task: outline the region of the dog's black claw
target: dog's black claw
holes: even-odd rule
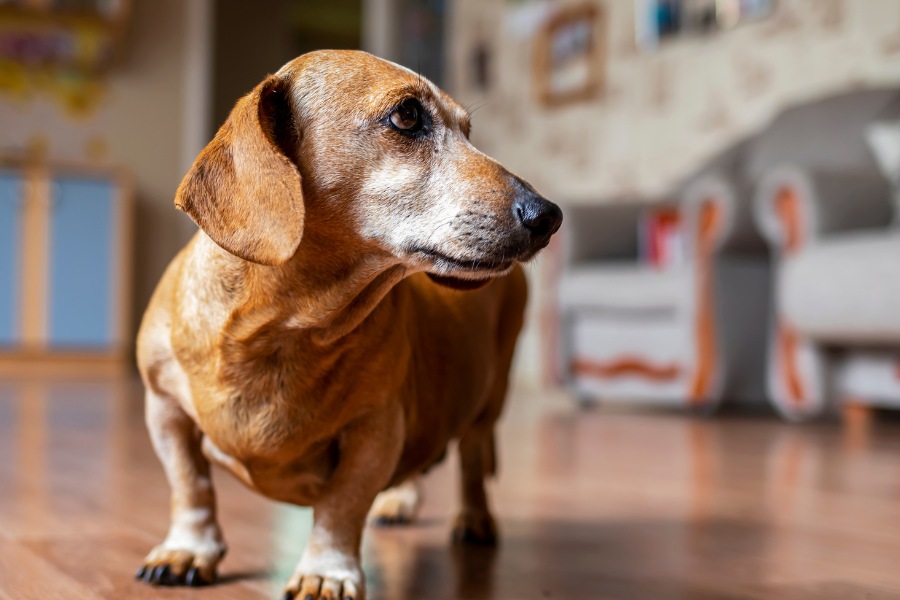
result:
[[[147,566],[143,577],[143,581],[147,583],[152,583],[153,575],[155,570],[152,566]]]
[[[375,526],[380,527],[388,527],[399,526],[407,524],[408,520],[404,517],[380,516],[374,522]]]
[[[135,580],[142,580],[146,574],[147,568],[145,565],[139,568],[136,572],[134,576]]]
[[[160,585],[163,579],[167,574],[169,569],[168,565],[163,565],[155,567],[150,574],[149,582],[154,585]]]
[[[165,566],[162,574],[161,575],[160,584],[166,586],[173,586],[180,585],[183,581],[183,575],[178,575],[172,572],[170,566]]]
[[[315,600],[314,596],[311,594],[307,594],[304,600]]]
[[[193,567],[188,570],[185,580],[185,582],[188,586],[195,587],[201,587],[205,586],[209,584],[200,574],[196,567]]]
[[[292,592],[290,591],[285,591],[285,592],[281,600],[293,600],[294,596]]]

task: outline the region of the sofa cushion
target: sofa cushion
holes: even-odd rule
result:
[[[678,320],[661,315],[636,314],[631,318],[632,312],[623,317],[620,312],[599,312],[576,311],[569,321],[566,342],[568,362],[565,366],[570,382],[579,394],[606,400],[647,401],[664,404],[683,405],[689,402],[688,385],[694,372],[693,340],[690,330]]]
[[[878,350],[862,349],[846,353],[844,360],[838,363],[835,375],[837,391],[844,398],[851,398],[856,402],[870,405],[894,408],[900,408],[900,378],[898,378],[898,365],[900,365],[900,353],[895,348]]]
[[[793,257],[786,259],[778,276],[780,313],[801,333],[822,341],[846,344],[885,343],[900,343],[900,233],[888,230],[877,233],[859,234],[832,237],[820,243],[812,245]]]
[[[577,266],[564,273],[560,282],[559,293],[560,307],[566,308],[607,309],[621,311],[675,311],[684,305],[689,298],[690,272],[686,267],[669,269],[662,271],[632,263],[613,265],[607,263],[602,266]]]

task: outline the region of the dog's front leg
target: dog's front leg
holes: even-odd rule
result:
[[[154,448],[162,464],[171,488],[171,524],[165,540],[148,554],[136,577],[156,585],[203,585],[215,581],[217,565],[225,554],[226,548],[216,517],[216,506],[208,462],[201,452],[201,434],[194,423],[173,398],[148,390],[146,396],[145,415]]]
[[[363,576],[359,557],[361,537],[367,514],[375,497],[390,482],[402,449],[404,427],[402,407],[393,405],[354,422],[342,432],[339,447],[339,464],[321,496],[314,504],[314,526],[305,551],[283,595],[284,600],[363,600],[365,595]]]

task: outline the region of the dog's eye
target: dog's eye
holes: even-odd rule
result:
[[[404,133],[414,133],[420,130],[423,124],[422,117],[422,108],[419,102],[414,99],[407,99],[402,102],[394,109],[390,115],[390,121],[393,127]]]

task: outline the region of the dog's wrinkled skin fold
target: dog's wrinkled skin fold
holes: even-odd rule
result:
[[[364,598],[364,583],[359,561],[359,543],[369,509],[381,524],[413,519],[419,500],[415,477],[441,458],[450,440],[460,441],[462,506],[453,534],[456,541],[492,543],[497,535],[482,481],[495,470],[493,429],[502,407],[510,364],[526,301],[526,283],[519,264],[546,245],[562,219],[558,208],[469,144],[467,112],[428,81],[400,67],[357,51],[321,51],[298,57],[245,96],[182,182],[175,201],[202,229],[167,269],[147,309],[138,338],[138,363],[147,389],[146,417],[151,437],[172,489],[170,530],[164,542],[150,553],[137,576],[151,583],[197,585],[212,582],[226,546],[217,519],[209,462],[221,464],[250,487],[275,500],[314,507],[314,529],[284,598]]]

